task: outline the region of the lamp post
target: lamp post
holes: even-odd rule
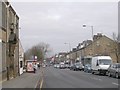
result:
[[[87,28],[85,27],[91,27],[92,33],[92,41],[93,39],[93,32],[94,34],[93,30],[93,26],[91,26],[83,24],[83,27]],[[94,56],[94,44],[92,42],[92,50]]]
[[[91,27],[92,33],[92,41],[93,39],[93,26],[88,26],[90,27]],[[83,27],[87,27],[87,25],[84,24]]]
[[[71,44],[69,43],[65,43],[63,44],[68,44],[69,46],[69,51],[71,51]]]

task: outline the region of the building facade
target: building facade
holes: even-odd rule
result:
[[[116,54],[118,50],[115,49],[118,49],[116,41],[115,43],[114,40],[111,39],[104,35],[100,37],[95,39],[92,43],[93,44],[88,45],[85,49],[85,56],[90,56],[103,55],[107,55],[111,56],[111,57],[113,61],[113,63],[117,62],[118,59]]]
[[[0,17],[0,78],[1,76],[0,81],[3,79],[6,79],[6,69],[7,71],[6,66],[6,52],[7,48],[6,50],[7,40],[7,6],[6,8],[7,4],[8,3],[0,1],[0,12],[3,12],[1,13],[0,14],[1,14]]]
[[[23,74],[24,61],[24,50],[20,41],[19,42],[19,75]]]
[[[15,34],[16,34],[17,40],[18,42],[15,46],[14,55],[15,56],[11,58],[11,56],[9,56],[10,52],[9,54],[10,51],[7,52],[7,66],[8,70],[7,68],[8,74],[7,72],[7,77],[11,78],[15,78],[18,74],[19,76],[19,18],[12,6],[11,7],[10,3],[8,3],[7,16],[7,40],[8,46],[7,44],[7,49],[8,51],[10,47],[9,46],[9,42],[8,44],[10,34],[10,30],[13,29]]]
[[[71,57],[72,62],[76,62],[75,61],[77,58],[82,59],[83,57],[90,56],[103,55],[107,55],[111,56],[111,57],[113,61],[113,63],[120,62],[119,59],[120,59],[120,55],[118,54],[119,48],[118,43],[117,43],[113,40],[106,36],[99,33],[96,35],[95,34],[92,43],[90,40],[87,45],[86,43],[85,45],[85,41],[80,44],[78,48],[77,46],[77,49],[73,50],[67,54],[69,55],[67,56]]]
[[[120,58],[120,24],[119,26],[120,22],[120,0],[118,3],[118,38],[119,46],[118,44],[119,50],[119,60]]]
[[[17,38],[19,39],[19,18],[13,8],[10,4],[10,3],[4,0],[2,1],[0,1],[0,13],[1,11],[0,15],[1,13],[0,18],[0,56],[3,56],[0,59],[0,63],[2,67],[0,71],[0,76],[2,76],[1,80],[8,80],[17,76],[19,72],[18,66],[19,54],[19,43],[18,43],[15,45],[14,56],[13,58],[10,57],[9,48],[9,41],[8,43],[10,34],[11,30],[10,32],[11,28],[12,28],[14,32],[15,33]]]

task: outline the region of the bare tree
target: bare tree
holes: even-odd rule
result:
[[[50,48],[49,44],[44,43],[40,43],[36,45],[35,45],[26,51],[25,54],[26,59],[31,59],[35,56],[37,56],[38,61],[41,61],[45,59],[46,58],[46,54],[51,52],[50,49]]]
[[[118,64],[120,61],[120,52],[119,47],[120,49],[118,37],[114,32],[113,34],[113,38],[114,42],[113,46],[113,50],[116,56],[117,62]]]

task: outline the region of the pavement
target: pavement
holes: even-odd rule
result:
[[[2,85],[3,90],[5,89],[3,88],[14,88],[12,89],[17,88],[32,88],[33,89],[41,87],[40,86],[40,80],[42,76],[40,75],[42,75],[41,72],[42,74],[41,69],[39,69],[35,72],[37,73],[27,73],[27,72],[22,74],[22,75],[8,81],[3,82]]]

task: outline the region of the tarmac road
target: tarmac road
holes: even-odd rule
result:
[[[94,75],[90,73],[86,73],[82,71],[74,71],[67,69],[57,69],[53,67],[47,67],[43,69],[43,79],[41,84],[41,88],[118,88],[119,84],[118,83],[118,79],[109,77],[107,76],[98,75]]]

